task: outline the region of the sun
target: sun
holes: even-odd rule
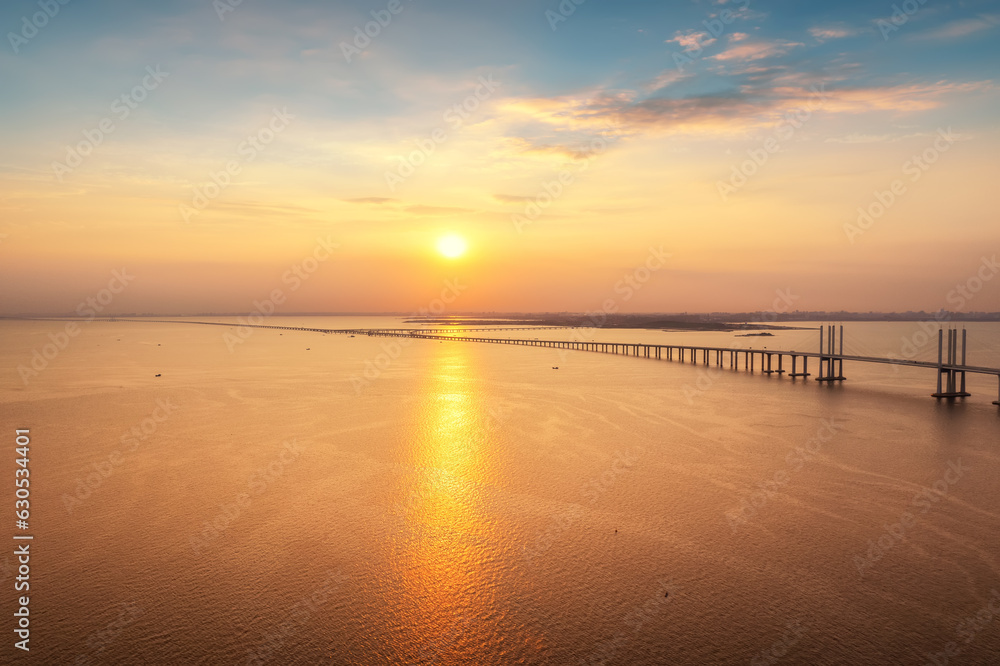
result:
[[[449,234],[440,238],[437,243],[437,249],[443,256],[452,259],[457,258],[465,254],[467,247],[467,243],[462,237],[455,234]]]

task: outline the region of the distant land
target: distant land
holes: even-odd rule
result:
[[[935,312],[917,311],[896,312],[796,311],[778,313],[773,311],[744,312],[678,313],[576,313],[572,312],[540,313],[465,312],[434,316],[417,316],[411,312],[368,313],[358,312],[324,313],[319,312],[275,313],[276,317],[346,316],[385,316],[408,317],[405,322],[411,324],[459,326],[509,326],[513,325],[648,329],[732,331],[736,330],[801,329],[810,327],[778,325],[799,322],[854,322],[859,321],[882,322],[935,321],[943,323],[958,322],[1000,322],[1000,312],[952,312],[943,310]],[[222,313],[169,314],[151,313],[119,313],[97,319],[160,317],[247,317],[258,313]],[[19,315],[0,315],[0,319],[82,319],[79,315],[71,313],[58,315],[27,314]]]

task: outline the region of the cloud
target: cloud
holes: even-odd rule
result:
[[[729,43],[738,42],[746,40],[750,36],[746,33],[740,32],[735,32],[729,35]]]
[[[450,215],[475,212],[474,210],[465,208],[440,206],[414,205],[404,207],[405,212],[420,216],[429,215]]]
[[[945,24],[937,28],[920,34],[917,38],[932,40],[941,40],[956,39],[964,37],[993,28],[1000,22],[1000,17],[993,15],[982,15],[976,18],[956,20]]]
[[[895,142],[910,138],[926,136],[932,136],[927,133],[919,132],[921,133],[901,134],[886,134],[876,135],[855,133],[840,137],[832,137],[826,139],[825,143],[858,144],[885,143]]]
[[[724,136],[772,125],[790,110],[817,107],[820,95],[812,87],[824,83],[821,108],[823,114],[858,114],[874,112],[890,112],[897,115],[939,108],[961,96],[996,89],[992,81],[966,82],[942,81],[894,86],[847,87],[842,81],[834,85],[832,80],[820,81],[802,74],[791,74],[779,68],[773,68],[743,84],[724,92],[676,97],[667,96],[640,98],[635,94],[619,94],[592,98],[585,102],[577,98],[559,98],[532,101],[532,105],[546,109],[545,120],[562,125],[553,127],[557,134],[575,132],[582,127],[615,127],[618,136],[652,132],[662,132]],[[577,159],[588,157],[587,151],[567,146],[564,142],[517,137],[508,139],[515,152],[550,153]]]
[[[531,196],[525,196],[501,194],[493,194],[495,199],[503,203],[522,203],[535,200],[535,197]]]
[[[686,50],[693,50],[698,51],[716,42],[715,38],[709,37],[708,33],[702,31],[698,32],[691,31],[684,33],[678,31],[672,39],[668,39],[665,43],[675,42]]]
[[[940,81],[928,84],[916,84],[886,87],[865,87],[843,88],[830,92],[830,97],[824,106],[827,111],[838,113],[860,113],[870,111],[891,111],[904,113],[929,110],[943,106],[946,101],[958,95],[991,90],[997,88],[993,82],[986,81],[958,83]]]
[[[679,81],[690,77],[692,74],[687,74],[678,69],[669,69],[664,71],[653,79],[642,85],[643,90],[648,93],[659,91]]]
[[[349,203],[368,204],[375,204],[377,205],[399,201],[397,199],[386,197],[359,197],[357,198],[343,199],[341,200]]]
[[[771,42],[760,42],[744,43],[731,47],[720,53],[709,58],[721,61],[752,61],[770,57],[783,55],[793,48],[803,46],[802,43],[779,40]]]
[[[840,26],[818,27],[809,28],[809,32],[818,42],[824,42],[833,39],[837,39],[849,37],[858,34],[858,30],[856,29]]]

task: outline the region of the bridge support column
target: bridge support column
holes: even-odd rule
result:
[[[772,354],[762,352],[762,373],[767,374],[772,374]],[[765,355],[766,357],[766,370],[765,367]]]
[[[808,357],[803,356],[803,372],[800,373],[796,371],[797,357],[798,356],[792,355],[792,373],[789,374],[789,377],[807,377],[809,376],[807,364],[808,362]]]

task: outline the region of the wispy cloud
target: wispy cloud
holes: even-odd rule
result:
[[[653,79],[642,85],[643,90],[648,93],[656,92],[687,78],[690,78],[691,74],[683,72],[675,68],[666,70],[661,73]]]
[[[721,61],[734,61],[747,62],[777,56],[784,55],[793,48],[803,46],[803,43],[778,40],[776,41],[740,42],[737,46],[733,46],[720,53],[709,58]]]
[[[666,43],[675,43],[687,50],[698,50],[709,46],[717,41],[715,38],[711,37],[706,32],[690,31],[685,33],[678,31],[673,38],[666,40]]]
[[[365,204],[374,204],[379,205],[398,201],[397,199],[388,197],[363,197],[344,199],[341,200],[348,203]]]
[[[511,195],[505,194],[493,194],[494,198],[498,201],[505,203],[516,204],[532,201],[536,198],[532,196]]]
[[[809,29],[810,35],[819,42],[823,42],[835,39],[845,38],[859,34],[859,30],[855,28],[851,28],[844,26],[818,26]]]
[[[961,38],[991,29],[1000,24],[1000,16],[994,15],[982,15],[975,18],[955,20],[928,31],[923,32],[916,37],[920,39],[937,40],[948,40]]]
[[[441,206],[415,205],[407,206],[402,210],[408,213],[419,216],[438,215],[452,215],[475,212],[474,210],[466,208]]]

